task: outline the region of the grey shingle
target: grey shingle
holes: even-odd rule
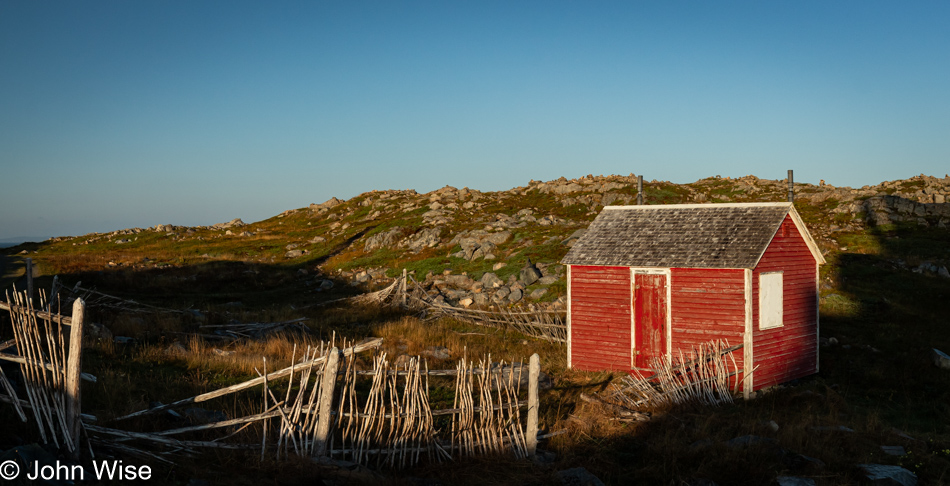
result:
[[[790,203],[749,203],[739,204],[629,206],[606,207],[594,220],[587,231],[574,245],[562,260],[564,264],[644,267],[733,268],[753,268],[792,207]]]

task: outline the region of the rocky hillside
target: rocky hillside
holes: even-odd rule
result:
[[[448,186],[422,195],[413,190],[370,191],[346,201],[335,198],[304,208],[289,210],[267,220],[247,225],[238,219],[208,227],[186,227],[163,224],[146,229],[132,228],[105,234],[53,238],[39,250],[56,272],[67,272],[78,261],[84,261],[82,271],[120,267],[139,269],[186,266],[224,260],[289,268],[316,293],[344,283],[368,288],[380,285],[406,269],[436,297],[454,305],[471,306],[511,305],[558,307],[564,304],[564,268],[558,262],[604,205],[636,204],[638,180],[632,174],[537,181],[504,192],[485,192]],[[924,175],[857,188],[795,183],[796,205],[825,254],[832,257],[843,252],[877,252],[866,236],[905,230],[946,231],[950,222],[950,177],[938,178]],[[644,184],[644,204],[749,202],[784,201],[787,197],[787,182],[748,176],[734,179],[715,176],[684,185],[654,180]],[[895,258],[896,267],[946,277],[950,254],[938,251],[923,256],[918,262]]]

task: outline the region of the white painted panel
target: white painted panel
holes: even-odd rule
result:
[[[783,325],[783,274],[780,272],[760,273],[759,290],[759,326],[760,330],[780,327]]]

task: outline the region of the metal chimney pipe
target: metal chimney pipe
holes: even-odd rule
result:
[[[643,176],[639,174],[638,178],[637,193],[637,205],[643,205]]]
[[[793,170],[788,170],[788,178],[787,176],[788,184],[788,202],[794,202],[794,189],[793,174]]]

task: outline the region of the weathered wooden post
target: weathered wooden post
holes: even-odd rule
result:
[[[402,272],[401,294],[401,306],[406,308],[407,302],[407,269],[404,268]]]
[[[33,270],[33,263],[31,258],[26,258],[26,270],[25,277],[26,275],[27,295],[28,299],[32,304],[34,293]]]
[[[643,177],[642,175],[638,175],[637,196],[637,205],[643,205]]]
[[[58,279],[58,275],[53,277],[53,282],[52,284],[48,302],[47,303],[48,311],[52,314],[55,310],[54,302],[55,302],[57,297],[59,285]]]
[[[529,457],[535,457],[537,446],[538,422],[539,401],[538,396],[538,385],[540,369],[540,362],[539,355],[536,353],[530,357],[529,365],[528,408],[528,414],[526,434],[526,443],[527,453]]]
[[[318,423],[316,433],[315,456],[322,457],[327,455],[327,445],[332,422],[331,411],[337,375],[339,367],[341,354],[338,348],[335,347],[331,350],[324,368],[321,383],[320,394],[318,406]]]
[[[68,357],[66,375],[67,424],[69,437],[73,446],[72,452],[76,458],[79,454],[79,450],[81,427],[80,417],[81,413],[81,391],[80,387],[83,329],[85,304],[81,299],[76,299],[73,306]]]

